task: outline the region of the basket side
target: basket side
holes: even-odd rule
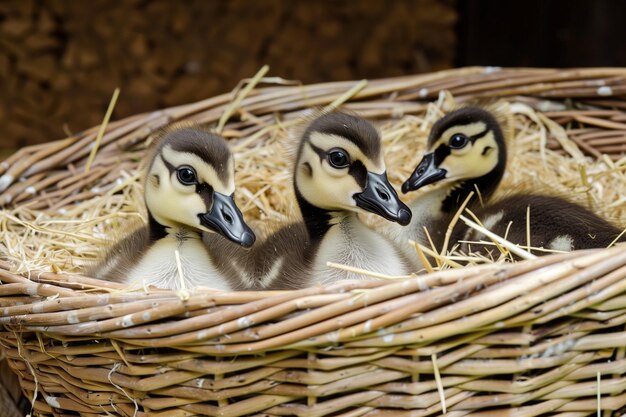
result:
[[[19,378],[10,368],[6,359],[2,359],[0,362],[0,417],[22,417],[27,414],[27,402],[21,391]]]

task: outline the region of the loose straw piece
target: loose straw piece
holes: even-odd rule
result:
[[[264,65],[255,75],[245,87],[237,94],[235,98],[228,106],[220,118],[216,130],[219,133],[221,133],[226,123],[232,114],[235,110],[240,104],[243,100],[252,90],[259,82],[269,70],[269,65]]]
[[[471,210],[467,209],[466,210],[466,211],[472,218],[474,222],[475,222],[482,227],[484,227],[484,226],[480,221],[480,220]],[[506,248],[504,248],[496,242],[492,242],[494,243],[496,247],[502,255],[507,256]],[[510,221],[507,226],[505,233],[504,239],[507,239],[510,226],[512,225],[512,222]],[[466,242],[469,243],[473,243],[471,242]]]
[[[474,184],[474,188],[477,194],[481,207],[484,207],[484,202],[482,196],[482,195],[479,188],[477,184]]]
[[[506,240],[494,233],[479,225],[461,214],[460,219],[464,221],[465,224],[474,229],[480,232],[501,245],[505,247],[511,252],[520,257],[524,259],[536,259],[536,256],[522,249],[518,246]]]
[[[444,262],[450,266],[456,268],[460,268],[464,266],[456,262],[449,256],[441,256],[437,251],[427,248],[429,247],[424,246],[417,242],[409,239],[409,243],[413,245],[418,245],[423,252],[428,255],[434,258],[438,264],[440,269]]]
[[[446,402],[444,390],[439,370],[437,363],[437,355],[432,353],[431,358],[433,365],[433,369],[438,392],[439,394],[442,407],[442,413],[445,414],[447,413]]]
[[[180,282],[181,289],[180,290],[178,294],[181,299],[181,300],[185,301],[189,299],[190,295],[186,288],[186,285],[183,273],[182,264],[181,265],[180,255],[178,250],[175,250],[175,256],[177,267],[178,275]]]
[[[376,278],[392,280],[397,279],[405,279],[412,278],[412,275],[394,276],[387,275],[359,268],[341,264],[328,261],[326,265],[330,267],[346,271],[364,275]]]
[[[440,261],[440,257],[437,251],[433,241],[428,230],[426,226],[423,226],[424,231],[428,241],[431,247],[432,251],[433,252],[429,254],[432,256],[432,253],[436,253],[438,256],[434,257],[437,264],[437,267],[440,268],[442,267],[442,263]]]
[[[132,366],[127,359],[118,343],[115,340],[111,339],[111,343],[114,349],[118,354],[128,368],[132,368]]]
[[[408,241],[410,242],[408,243],[413,245],[417,253],[419,259],[426,271],[429,273],[433,272],[434,270],[428,259],[425,255],[423,250],[422,249],[421,245],[414,241]]]
[[[531,247],[531,240],[530,219],[530,206],[531,205],[527,206],[526,215],[526,233],[527,249],[530,253]]]
[[[444,238],[444,242],[441,250],[440,255],[444,256],[447,250],[449,242],[452,232],[458,221],[459,217],[475,193],[472,190],[468,195],[460,207],[457,211],[447,227],[446,233]]]
[[[109,105],[102,123],[100,127],[97,135],[96,140],[87,160],[85,168],[85,172],[89,172],[92,164],[101,142],[113,111],[120,93],[120,89],[116,88],[110,101]]]
[[[579,168],[581,178],[581,182],[584,188],[587,197],[589,208],[593,209],[593,198],[591,192],[591,185],[589,181],[587,170],[585,165],[580,163]]]
[[[127,397],[134,405],[135,409],[133,416],[134,417],[136,417],[139,411],[139,405],[136,399],[130,396],[126,390],[122,387],[115,383],[112,379],[113,373],[117,372],[120,367],[121,367],[121,363],[117,362],[109,372],[108,375],[108,379],[111,384],[112,385],[123,393],[123,395]]]
[[[359,82],[346,92],[337,98],[323,109],[322,112],[325,113],[331,111],[335,109],[350,99],[364,88],[367,86],[367,80],[364,79],[359,81]]]
[[[612,247],[613,246],[621,239],[624,234],[626,234],[626,227],[608,246],[608,248]]]

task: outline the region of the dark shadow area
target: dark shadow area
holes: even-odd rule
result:
[[[488,0],[459,0],[458,5],[457,47],[455,66],[481,65],[551,67],[626,66],[626,2],[619,0],[512,0],[508,1]]]

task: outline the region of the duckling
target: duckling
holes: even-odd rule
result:
[[[527,207],[530,211],[531,247],[567,251],[578,249],[606,247],[620,235],[621,230],[609,222],[584,207],[559,197],[520,192],[497,200],[493,198],[499,186],[506,168],[507,153],[504,135],[496,117],[481,107],[464,107],[448,114],[435,123],[428,138],[426,154],[402,187],[402,193],[408,193],[430,184],[439,183],[439,187],[419,197],[410,205],[414,213],[419,213],[405,231],[396,233],[396,238],[405,242],[409,238],[426,244],[423,226],[427,227],[438,249],[442,246],[448,224],[471,192],[475,193],[467,206],[481,221],[486,228],[518,245],[527,245]],[[455,244],[459,241],[478,241],[485,237],[459,221],[454,230],[449,243]],[[471,248],[462,244],[462,250],[486,253],[492,246],[471,244]],[[544,255],[549,251],[535,251],[535,255]]]
[[[343,279],[363,279],[368,277],[328,266],[327,261],[389,275],[404,275],[410,273],[408,262],[391,241],[368,227],[358,218],[358,213],[374,213],[390,221],[406,225],[411,219],[410,209],[402,202],[387,179],[380,136],[372,125],[359,117],[339,112],[331,112],[318,117],[305,130],[299,142],[292,180],[297,203],[302,216],[302,221],[291,224],[279,230],[255,247],[250,253],[256,274],[244,274],[257,279],[255,288],[304,288],[316,282],[326,285]]]
[[[148,216],[148,224],[135,231],[115,245],[90,272],[97,277],[122,282],[141,282],[168,289],[181,289],[202,286],[224,290],[236,289],[241,286],[236,270],[224,266],[216,256],[219,250],[226,242],[225,238],[245,248],[251,247],[257,237],[245,222],[233,198],[235,188],[233,158],[227,144],[223,138],[192,126],[179,126],[164,131],[155,146],[146,174],[144,195]],[[203,244],[202,233],[221,237],[211,241],[211,246]]]

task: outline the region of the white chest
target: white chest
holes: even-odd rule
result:
[[[408,226],[402,226],[395,223],[387,223],[384,232],[388,236],[395,242],[406,258],[410,260],[416,268],[421,268],[422,266],[417,256],[414,246],[408,243],[409,240],[415,241],[425,246],[430,248],[430,243],[423,229],[426,228],[431,236],[437,232],[436,228],[441,217],[441,205],[447,194],[448,190],[444,189],[436,189],[415,198],[409,205],[412,212],[412,219]]]
[[[129,271],[128,276],[131,282],[144,284],[166,289],[181,289],[183,280],[186,288],[192,288],[200,286],[224,290],[230,289],[225,278],[212,263],[206,248],[200,239],[194,238],[179,240],[171,236],[167,236],[157,242],[148,250],[137,264]],[[176,250],[178,250],[181,269],[179,273],[176,256]]]
[[[326,285],[338,281],[348,279],[373,279],[365,275],[341,270],[327,266],[327,261],[392,276],[405,275],[411,272],[393,244],[382,236],[366,227],[357,219],[348,219],[333,227],[329,230],[321,243],[317,253],[314,265],[314,280]]]

